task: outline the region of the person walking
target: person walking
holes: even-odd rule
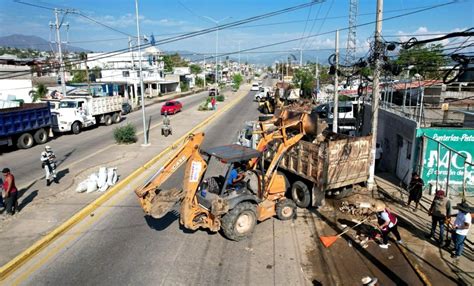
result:
[[[9,168],[3,168],[2,173],[4,177],[3,184],[3,188],[5,193],[6,209],[7,214],[12,215],[16,212],[18,212],[18,201],[17,203],[18,195],[18,191],[15,184],[15,179]]]
[[[388,209],[384,203],[379,201],[375,203],[375,209],[377,217],[380,230],[382,234],[382,244],[379,244],[379,247],[386,249],[388,248],[388,235],[392,232],[395,236],[397,240],[397,243],[403,243],[397,227],[398,221],[397,216]]]
[[[52,179],[55,183],[59,183],[57,179],[56,168],[56,163],[55,161],[56,157],[51,147],[47,145],[46,147],[45,145],[45,151],[42,152],[41,155],[42,168],[45,170],[45,175],[47,183],[47,186],[50,186]]]
[[[450,217],[451,213],[451,203],[449,199],[445,196],[445,192],[442,190],[438,190],[435,195],[435,196],[428,212],[428,213],[432,218],[431,232],[426,238],[430,239],[434,237],[437,225],[439,224],[440,232],[440,236],[438,242],[441,248],[443,246],[443,242],[446,219]]]
[[[472,223],[471,208],[466,202],[462,202],[453,208],[458,210],[458,213],[456,214],[456,218],[452,227],[453,229],[452,236],[452,240],[454,243],[454,250],[451,256],[453,259],[458,260],[462,254],[465,240],[469,232],[470,227]]]
[[[411,180],[409,186],[408,190],[409,192],[409,196],[407,204],[407,207],[410,207],[411,202],[413,201],[415,202],[415,206],[414,211],[416,212],[418,208],[419,204],[420,199],[421,201],[424,182],[416,172],[413,172]]]
[[[211,99],[212,110],[215,110],[216,108],[216,100],[215,96],[212,96]]]
[[[166,111],[165,110],[163,117],[163,122],[161,130],[162,137],[163,136],[167,137],[168,135],[172,135],[172,130],[170,120]]]

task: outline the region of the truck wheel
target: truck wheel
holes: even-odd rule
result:
[[[277,202],[276,207],[276,214],[279,220],[289,220],[295,217],[296,213],[296,207],[297,207],[294,201],[290,199],[284,199]]]
[[[29,133],[23,133],[17,140],[17,147],[20,149],[28,149],[32,147],[34,143],[34,139],[32,135]]]
[[[34,141],[38,144],[42,144],[46,143],[48,139],[48,135],[45,129],[41,128],[42,129],[37,130],[34,135]]]
[[[306,208],[309,207],[311,200],[311,195],[310,191],[308,187],[304,182],[301,181],[297,181],[293,183],[291,191],[291,196],[294,201],[298,207],[302,208]]]
[[[108,114],[104,116],[104,122],[106,126],[108,126],[112,124],[112,116]]]
[[[119,123],[121,121],[121,117],[120,113],[114,113],[112,117],[113,122],[115,123]]]
[[[256,213],[256,209],[255,205],[249,202],[242,202],[234,208],[222,218],[222,229],[225,236],[230,240],[239,241],[248,237],[253,233],[255,227],[257,222]]]
[[[71,125],[71,130],[73,134],[79,134],[81,131],[81,126],[80,122],[77,121],[75,122]]]

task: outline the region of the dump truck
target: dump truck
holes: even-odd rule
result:
[[[327,128],[327,123],[314,112],[309,113],[304,124],[306,128],[305,137],[283,154],[278,166],[279,171],[286,176],[290,186],[289,195],[298,206],[302,208],[320,205],[326,196],[331,196],[337,198],[342,198],[350,194],[354,189],[364,185],[368,179],[371,149],[371,136],[355,137],[330,132]],[[267,162],[272,160],[278,147],[279,141],[271,142],[263,147],[258,147],[262,138],[261,134],[275,127],[275,124],[287,123],[300,117],[301,111],[295,112],[285,108],[276,112],[275,118],[265,121],[247,122],[245,128],[239,134],[238,144],[255,148],[264,152],[264,158]]]
[[[121,96],[106,96],[96,97],[85,95],[70,95],[60,100],[58,108],[53,111],[53,130],[56,132],[71,132],[75,134],[79,134],[83,128],[102,123],[106,125],[110,125],[121,121],[121,115],[123,99]]]
[[[50,136],[52,136],[52,116],[49,103],[25,103],[18,107],[0,109],[0,145],[6,145],[10,146],[15,144],[20,149],[26,149],[30,148],[35,144],[43,144],[47,142]]]

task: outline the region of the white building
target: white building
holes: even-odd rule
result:
[[[140,81],[139,60],[142,64],[143,78],[145,90],[144,96],[149,97],[157,96],[160,94],[179,91],[179,81],[165,79],[164,68],[164,63],[161,59],[163,52],[155,47],[147,47],[142,52],[142,58],[139,57],[139,53],[135,51],[131,52],[119,53],[112,54],[108,53],[88,53],[87,67],[92,68],[97,67],[101,68],[101,78],[97,79],[97,82],[122,84],[126,87],[124,96],[130,100],[132,104],[136,105],[141,94]],[[80,69],[85,69],[82,63]]]
[[[32,77],[30,71],[30,67],[26,66],[4,65],[0,65],[0,73],[6,77],[11,77],[6,79],[0,79],[0,100],[5,101],[18,100],[22,100],[26,103],[32,103],[32,98],[30,93],[33,89]]]

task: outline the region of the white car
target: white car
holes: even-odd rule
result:
[[[253,82],[255,83],[252,83],[251,91],[259,91],[260,86],[257,82]]]
[[[257,92],[254,96],[255,101],[259,102],[260,101],[264,100],[266,97],[266,93],[261,91],[259,92]]]

